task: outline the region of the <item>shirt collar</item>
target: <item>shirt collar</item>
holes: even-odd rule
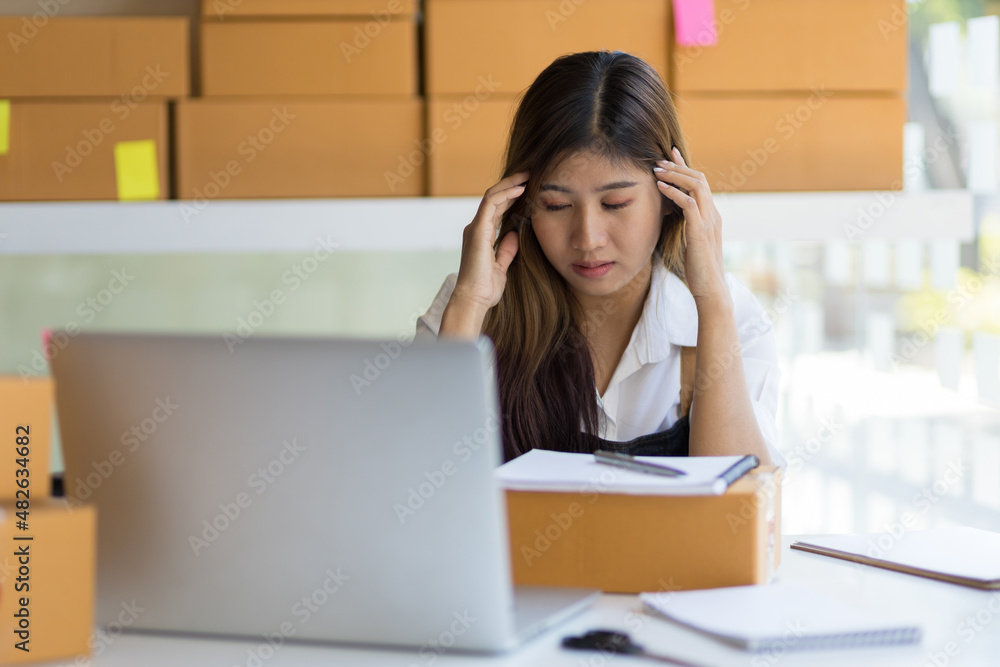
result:
[[[695,346],[697,341],[698,321],[696,304],[689,290],[680,278],[665,267],[661,255],[654,253],[650,288],[636,329],[637,337],[635,342],[638,359],[641,364],[660,362],[671,354],[671,344],[678,346]]]

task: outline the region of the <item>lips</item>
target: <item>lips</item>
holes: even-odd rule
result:
[[[611,263],[610,261],[593,261],[591,262],[582,262],[574,263],[575,266],[579,266],[585,268],[592,268]]]

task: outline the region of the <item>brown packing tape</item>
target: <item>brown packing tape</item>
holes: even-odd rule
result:
[[[25,489],[29,500],[50,495],[51,491],[50,467],[52,442],[51,427],[54,404],[54,384],[50,376],[24,377],[3,374],[0,378],[0,437],[4,454],[0,459],[0,500],[13,500],[25,497]]]
[[[26,518],[27,530],[18,529],[18,508],[9,500],[0,504],[3,516],[0,520],[0,614],[0,664],[17,664],[47,660],[82,658],[90,655],[94,617],[96,570],[96,510],[88,505],[72,507],[64,498],[32,498]]]
[[[624,593],[705,588],[766,583],[777,565],[774,548],[780,549],[780,488],[771,466],[738,480],[721,496],[654,496],[586,492],[577,494],[510,491],[506,493],[513,578],[516,584],[597,588],[607,592]],[[775,511],[768,512],[768,503],[773,501]]]
[[[201,0],[201,14],[203,19],[223,21],[230,18],[289,17],[313,16],[318,17],[362,17],[381,21],[385,19],[415,15],[417,8],[417,0],[224,0]]]

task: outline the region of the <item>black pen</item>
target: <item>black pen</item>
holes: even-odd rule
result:
[[[686,472],[665,465],[636,460],[633,456],[617,452],[605,450],[595,450],[594,455],[597,462],[629,469],[641,472],[666,476],[671,477],[678,477],[686,475]]]

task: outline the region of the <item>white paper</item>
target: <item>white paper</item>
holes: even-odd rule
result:
[[[813,639],[835,635],[844,639],[864,633],[899,630],[912,632],[911,641],[919,639],[919,627],[890,622],[848,605],[795,582],[777,582],[767,585],[749,585],[698,590],[640,593],[640,600],[651,609],[677,622],[712,634],[733,644],[758,651],[772,645],[779,645],[786,649],[807,648]],[[830,638],[829,645],[839,644],[836,638]]]
[[[962,47],[962,41],[959,24],[955,21],[929,25],[928,41],[927,66],[930,92],[936,96],[944,96],[956,92],[961,74],[960,70]]]
[[[665,465],[686,471],[687,475],[677,478],[633,471],[598,462],[592,454],[534,449],[498,467],[495,474],[504,488],[514,490],[562,491],[586,493],[604,492],[609,493],[665,495],[715,495],[725,492],[715,484],[720,475],[744,457],[740,456],[705,456],[683,457],[637,456],[637,460]]]
[[[995,91],[1000,85],[1000,18],[994,14],[968,19],[966,23],[968,63],[969,67],[969,85],[974,89],[986,91]]]
[[[998,152],[1000,152],[997,123],[993,121],[970,121],[968,125],[968,169],[967,188],[971,191],[979,193],[996,193],[998,181]]]
[[[942,290],[950,290],[955,288],[957,275],[960,263],[960,245],[957,240],[943,239],[930,241],[931,277],[931,285],[933,289]]]
[[[973,343],[979,400],[994,405],[1000,404],[1000,336],[984,332],[974,332],[973,337]]]
[[[906,239],[895,242],[895,283],[901,290],[921,290],[923,286],[923,245],[920,241],[912,239]]]
[[[940,327],[935,338],[935,349],[936,361],[940,382],[943,387],[956,391],[958,390],[961,373],[962,357],[964,345],[964,335],[960,329],[953,327]]]
[[[888,548],[881,545],[888,540],[880,540],[886,533],[819,536],[801,542],[935,572],[986,582],[1000,580],[1000,533],[964,526],[912,530],[892,539]]]

